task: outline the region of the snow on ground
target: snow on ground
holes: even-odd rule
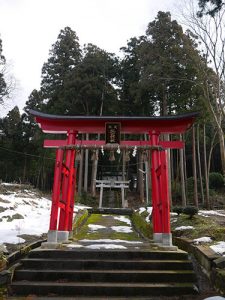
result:
[[[129,233],[133,232],[133,231],[132,227],[128,226],[114,226],[110,227],[111,229],[117,232],[122,233]]]
[[[74,211],[75,213],[81,210],[90,209],[91,207],[79,204],[78,204],[74,206]]]
[[[141,207],[136,211],[138,211],[140,215],[144,212],[147,211],[148,214],[146,218],[145,219],[147,223],[150,223],[151,216],[153,208],[151,207],[146,207],[148,208],[142,207]]]
[[[187,230],[194,229],[194,227],[192,226],[179,226],[181,227],[177,227],[173,230]]]
[[[93,245],[89,245],[84,248],[93,249],[126,249],[128,248],[122,245],[108,244],[91,244]]]
[[[205,243],[211,243],[212,241],[211,237],[199,237],[201,238],[197,238],[192,241],[196,244]]]
[[[0,206],[1,210],[0,215],[0,244],[7,243],[21,243],[25,241],[18,236],[22,234],[37,235],[39,236],[48,231],[50,211],[51,201],[46,198],[38,196],[33,192],[26,190],[22,191],[15,191],[7,192],[7,194],[0,194]],[[3,184],[6,186],[12,186],[12,184]]]
[[[203,216],[206,217],[214,215],[217,216],[221,216],[225,217],[225,213],[224,209],[223,211],[207,210],[199,210],[198,214]]]
[[[215,253],[220,254],[224,256],[225,256],[225,242],[223,241],[219,241],[221,242],[216,243],[218,244],[212,245],[210,247]]]
[[[43,234],[48,232],[49,226],[51,203],[49,199],[40,196],[36,190],[32,189],[23,189],[20,184],[4,183],[0,183],[2,188],[0,193],[0,245],[6,243],[14,244],[21,243],[25,242],[25,240],[17,236],[19,236],[24,234],[41,236]],[[88,207],[81,205],[75,206],[75,211],[85,209]],[[4,189],[4,194],[2,191]]]
[[[124,216],[114,216],[115,221],[116,220],[120,220],[118,221],[123,222],[127,224],[127,225],[131,225],[131,221],[128,217]]]
[[[142,207],[140,208],[139,208],[138,212],[139,210],[139,214],[141,214],[146,211],[146,208]]]
[[[94,240],[86,239],[82,239],[84,240],[80,240],[80,242],[89,243],[118,243],[133,244],[141,244],[144,242],[140,241],[130,241],[118,239],[102,239]]]
[[[92,224],[88,224],[89,229],[93,231],[97,231],[97,230],[106,228],[106,227],[102,225]]]

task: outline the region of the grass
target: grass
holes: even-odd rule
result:
[[[140,216],[140,214],[136,212],[132,214],[131,219],[133,223],[135,228],[145,237],[149,239],[152,239],[153,237],[153,233],[152,226],[149,222],[148,224],[145,219],[148,215],[148,214],[145,210]]]
[[[196,215],[191,219],[186,214],[181,214],[178,216],[171,216],[171,230],[174,236],[188,238],[191,240],[205,236],[211,237],[212,241],[211,245],[216,242],[225,240],[225,227],[217,223],[213,218],[200,216],[201,215]],[[143,236],[149,238],[147,239],[152,239],[153,231],[152,226],[152,222],[147,224],[146,219],[149,214],[145,211],[140,214],[137,212],[133,214],[131,218],[134,225],[137,230],[143,234]],[[181,226],[193,226],[193,229],[189,229],[175,230],[175,228]]]
[[[172,220],[174,220],[171,225],[171,228],[174,236],[183,237],[185,237],[191,239],[195,239],[200,237],[207,236],[211,237],[213,241],[218,241],[225,240],[225,228],[221,226],[217,223],[211,218],[206,218],[202,216],[196,215],[191,219],[185,215],[183,214],[179,214],[181,215],[176,218],[172,217]],[[195,228],[193,229],[175,230],[176,227],[180,227],[181,226],[192,226]]]
[[[77,240],[86,239],[94,240],[101,239],[118,239],[131,241],[136,240],[141,240],[141,239],[135,231],[129,232],[130,233],[123,232],[119,232],[115,231],[110,228],[112,226],[124,226],[128,225],[121,221],[114,218],[114,217],[118,215],[108,215],[104,216],[100,214],[91,214],[81,228],[74,234],[73,238]],[[101,225],[107,227],[105,228],[99,229],[95,231],[91,230],[90,229],[88,225],[91,225],[89,224]]]

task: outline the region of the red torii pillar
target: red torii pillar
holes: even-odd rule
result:
[[[152,214],[153,218],[153,236],[154,242],[159,243],[165,246],[172,246],[172,238],[170,224],[170,207],[169,190],[168,171],[167,152],[165,149],[161,149],[157,146],[160,146],[159,137],[160,133],[154,131],[150,132],[149,131],[150,145],[154,147],[151,151],[151,168],[152,190],[152,200],[153,210]]]
[[[59,147],[56,151],[56,157],[54,179],[52,197],[52,204],[48,237],[48,243],[56,243],[66,241],[68,240],[69,234],[72,230],[73,216],[74,200],[76,180],[75,157],[75,149],[68,149],[64,150]],[[76,141],[77,132],[73,130],[69,130],[67,136],[67,145],[75,145]],[[65,163],[63,162],[64,156],[65,152]]]

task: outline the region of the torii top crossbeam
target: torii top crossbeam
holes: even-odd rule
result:
[[[79,133],[105,133],[105,124],[108,122],[119,122],[121,126],[121,133],[126,133],[139,134],[148,133],[154,131],[164,134],[162,133],[174,134],[183,133],[191,127],[198,114],[199,113],[195,112],[180,115],[168,116],[146,117],[132,116],[133,117],[123,116],[74,116],[56,115],[52,115],[32,110],[30,110],[30,114],[34,116],[36,120],[43,132],[48,133],[66,133],[71,130],[75,130]]]

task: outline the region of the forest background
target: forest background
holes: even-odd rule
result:
[[[52,189],[55,155],[55,150],[42,148],[44,136],[29,113],[29,109],[39,110],[46,113],[65,115],[90,115],[163,116],[180,114],[199,110],[200,115],[191,131],[179,136],[165,136],[164,139],[177,139],[185,141],[185,149],[170,151],[171,197],[173,204],[185,206],[190,204],[209,208],[223,203],[225,164],[224,129],[225,79],[225,28],[224,17],[225,9],[223,0],[208,0],[196,1],[192,0],[183,6],[178,17],[179,21],[172,19],[169,12],[159,12],[153,21],[148,24],[146,31],[142,36],[131,38],[121,50],[123,54],[120,58],[113,53],[109,53],[93,44],[80,45],[76,32],[68,26],[62,29],[49,52],[49,59],[43,64],[40,90],[34,89],[27,100],[22,115],[17,106],[0,120],[0,177],[2,181],[29,183],[47,192]],[[136,156],[115,153],[115,160],[109,160],[109,153],[98,153],[98,162],[91,151],[82,151],[77,165],[79,174],[78,191],[80,196],[89,193],[95,197],[95,179],[106,175],[118,177],[121,173],[122,178],[133,181],[137,176],[137,191],[141,202],[145,201],[145,185],[150,179],[143,176],[151,167],[148,158],[138,151]],[[2,54],[2,40],[0,40],[0,100],[2,104],[6,101],[11,92],[11,84],[5,79],[6,67],[6,59]],[[80,137],[96,140],[100,136],[94,135]],[[138,136],[143,140],[149,138],[145,136]],[[130,139],[138,138],[130,135]]]

